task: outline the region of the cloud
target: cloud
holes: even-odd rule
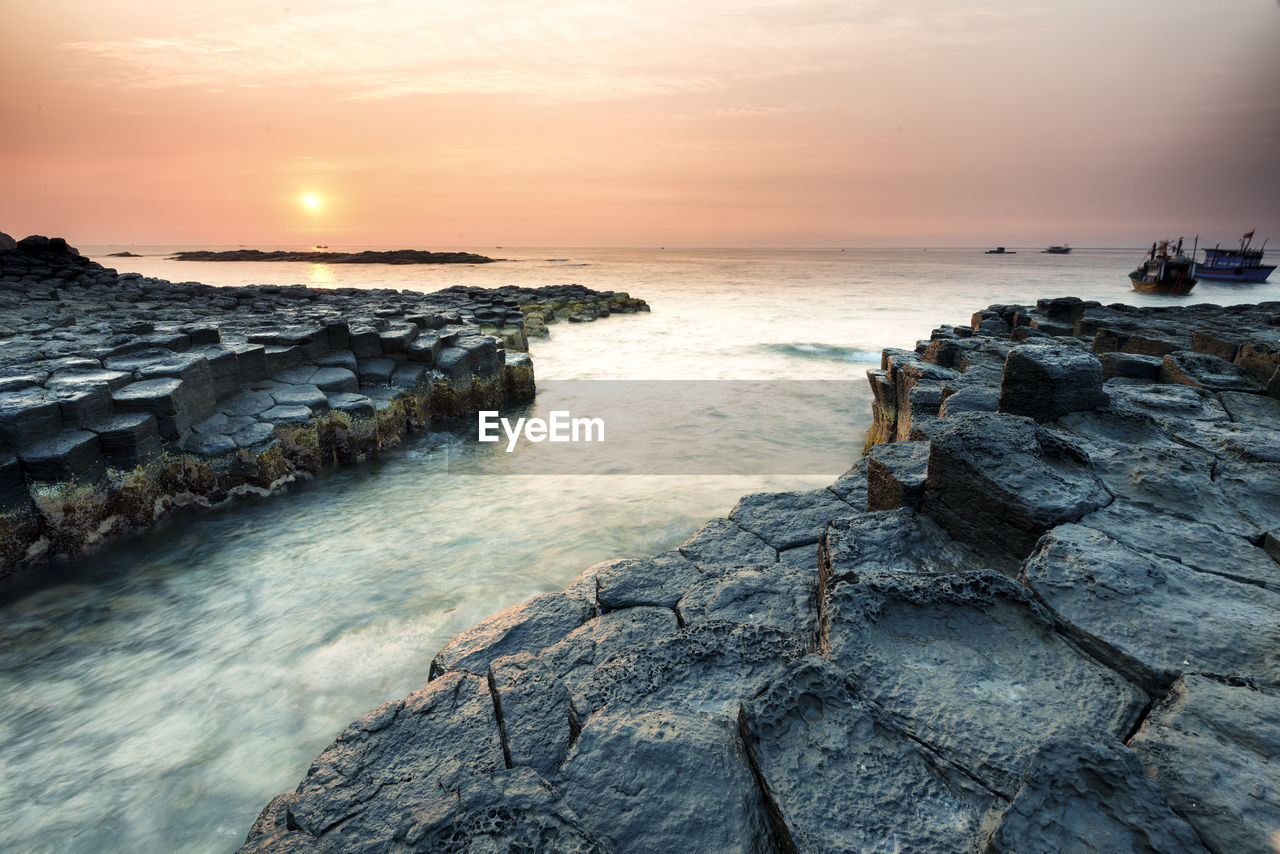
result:
[[[994,38],[991,14],[981,9],[912,16],[889,2],[793,2],[764,0],[751,4],[721,0],[690,4],[677,0],[566,0],[492,0],[461,5],[399,1],[355,3],[330,1],[309,5],[307,13],[253,21],[232,17],[202,31],[99,41],[75,41],[62,45],[92,67],[83,77],[105,85],[147,88],[203,87],[217,89],[325,85],[344,99],[383,100],[423,94],[516,94],[548,102],[599,101],[728,88],[734,82],[845,68],[862,58],[892,50],[904,55],[949,41]]]

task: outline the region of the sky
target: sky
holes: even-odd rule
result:
[[[987,0],[840,0],[467,0],[282,0],[125,0],[0,0],[0,232],[57,235],[83,245],[669,246],[1148,245],[1153,239],[1198,234],[1202,241],[1231,243],[1250,228],[1280,245],[1280,3],[1275,0]]]

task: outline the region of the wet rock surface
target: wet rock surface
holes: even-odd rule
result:
[[[674,551],[591,566],[563,593],[540,596],[466,631],[442,651],[425,694],[458,699],[428,704],[410,728],[385,707],[342,736],[300,786],[267,806],[246,843],[245,851],[426,849],[457,850],[458,840],[515,849],[537,828],[550,850],[1269,852],[1276,845],[1280,730],[1280,454],[1274,451],[1280,388],[1280,305],[1136,309],[1061,298],[1026,306],[991,306],[965,324],[938,329],[914,351],[890,350],[869,378],[875,396],[873,440],[881,442],[826,490],[745,496],[727,517],[710,521]],[[464,725],[441,714],[470,720],[436,760],[417,753],[424,734]]]
[[[214,287],[194,282],[176,283],[113,270],[82,256],[62,239],[33,236],[0,249],[0,452],[17,458],[23,485],[36,499],[88,483],[108,489],[136,467],[189,456],[209,466],[205,487],[187,482],[185,491],[213,501],[243,482],[265,487],[282,476],[361,458],[434,417],[448,418],[533,398],[533,366],[527,354],[526,310],[536,317],[534,334],[546,335],[546,325],[573,315],[581,320],[649,309],[641,300],[573,285],[490,289],[455,287],[430,294],[406,290],[264,286]],[[30,540],[0,554],[0,580],[27,563],[29,546],[37,559],[53,551],[69,557],[81,532],[47,531],[48,500],[24,500],[10,484],[3,493],[6,511],[35,515]],[[427,253],[373,253],[375,260],[358,253],[346,263],[419,263]],[[274,448],[286,457],[284,468],[260,457]]]

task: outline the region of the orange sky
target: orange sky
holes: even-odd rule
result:
[[[957,1],[475,0],[471,2],[326,2],[5,0],[0,17],[0,231],[65,235],[74,244],[464,245],[879,246],[1008,244],[1145,245],[1155,238],[1200,233],[1203,242],[1232,242],[1248,228],[1280,242],[1280,4],[1272,0]],[[306,192],[322,200],[313,212],[299,201]]]

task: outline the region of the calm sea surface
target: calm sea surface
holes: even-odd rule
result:
[[[332,472],[278,496],[178,518],[0,601],[0,851],[233,851],[268,798],[295,787],[313,757],[363,711],[425,685],[430,659],[454,634],[496,611],[539,593],[559,590],[592,562],[673,548],[710,517],[726,514],[744,492],[824,486],[852,464],[870,421],[870,395],[863,376],[885,346],[910,347],[940,323],[963,323],[980,307],[1066,295],[1149,306],[1189,300],[1133,293],[1126,278],[1144,250],[1078,250],[1064,257],[1027,249],[1000,258],[969,249],[815,251],[526,249],[471,249],[512,261],[481,266],[383,266],[174,262],[160,248],[126,247],[142,258],[105,258],[124,247],[92,247],[85,253],[119,270],[219,285],[261,283],[433,290],[455,284],[484,286],[576,283],[599,289],[625,290],[650,302],[652,313],[560,326],[531,347],[539,380],[852,380],[850,400],[831,414],[831,430],[771,440],[819,446],[826,459],[802,474],[769,476],[457,475],[447,461],[471,458],[489,472],[503,467],[502,449],[453,434],[419,435],[372,463]],[[1226,304],[1280,299],[1280,283],[1239,287],[1201,282],[1190,301]],[[708,447],[695,437],[688,448],[690,467]]]

